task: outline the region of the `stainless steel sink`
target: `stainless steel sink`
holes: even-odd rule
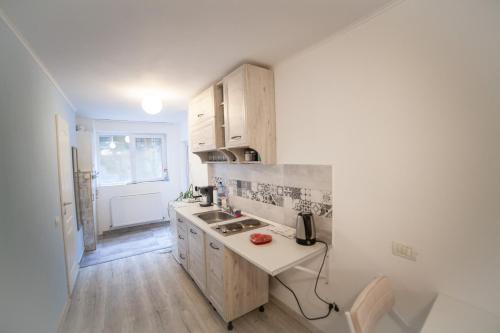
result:
[[[222,211],[211,211],[207,212],[201,213],[195,215],[197,216],[208,224],[216,223],[226,221],[232,219],[236,218],[235,217],[229,214]]]
[[[250,218],[252,219],[248,219],[240,221],[217,226],[218,227],[211,227],[220,233],[225,236],[227,236],[247,231],[267,226],[268,224],[259,220]]]

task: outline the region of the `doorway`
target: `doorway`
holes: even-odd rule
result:
[[[63,239],[64,243],[64,248],[68,293],[71,296],[78,274],[79,267],[77,259],[77,231],[75,207],[74,185],[72,159],[72,155],[68,123],[60,115],[56,115],[56,131],[57,143],[58,171],[60,194],[60,203]]]

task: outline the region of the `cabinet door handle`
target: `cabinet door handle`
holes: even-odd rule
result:
[[[185,223],[179,218],[176,220],[181,223]]]
[[[242,136],[240,135],[238,136],[232,136],[231,139],[236,140],[238,140],[242,138]]]
[[[179,257],[183,260],[185,260],[187,258],[181,254],[179,254]]]
[[[199,118],[205,115],[202,113],[198,114],[197,115],[198,119]]]
[[[190,228],[190,232],[193,234],[197,235],[197,232],[196,232]]]
[[[180,235],[178,235],[178,238],[182,240],[184,240],[184,238]]]
[[[206,142],[200,142],[197,144],[202,145],[206,144],[204,143]]]
[[[212,244],[214,243],[210,242],[209,244],[211,248],[216,250],[220,250],[220,248],[219,248]]]

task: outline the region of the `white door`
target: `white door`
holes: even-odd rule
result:
[[[77,231],[74,200],[73,174],[70,139],[69,138],[69,127],[67,122],[57,114],[56,117],[57,144],[58,160],[59,177],[60,193],[60,198],[62,222],[62,228],[64,244],[68,293],[71,295],[78,273],[77,250],[76,237]]]
[[[234,72],[224,79],[224,88],[225,92],[224,97],[226,147],[238,147],[246,145],[246,118],[245,95],[245,68],[243,67]]]

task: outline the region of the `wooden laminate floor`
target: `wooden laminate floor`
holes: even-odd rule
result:
[[[85,252],[79,267],[85,267],[107,262],[149,252],[168,248],[172,245],[174,240],[169,222],[153,223],[144,225],[105,232],[105,235],[99,237],[96,250]]]
[[[227,332],[226,325],[213,309],[188,275],[170,254],[153,252],[79,269],[80,272],[69,309],[62,326],[62,333],[99,332],[111,333],[116,332],[152,333],[161,332],[175,333],[194,332]],[[234,332],[264,333],[271,332],[310,332],[307,328],[272,303],[268,303],[263,313],[256,310],[234,321]]]

